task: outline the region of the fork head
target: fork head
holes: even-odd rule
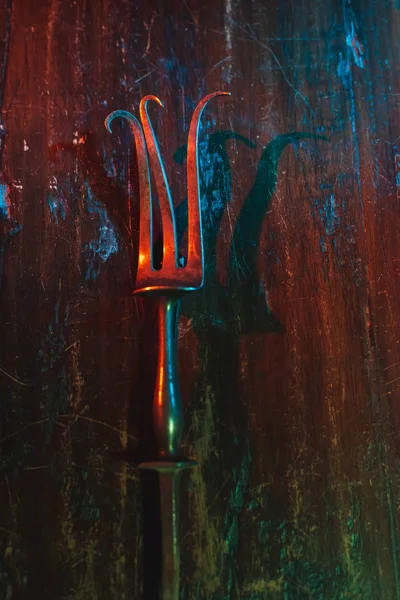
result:
[[[187,159],[188,227],[188,250],[184,267],[178,265],[178,246],[173,205],[169,185],[155,134],[147,110],[147,103],[152,100],[163,106],[162,102],[155,96],[145,96],[140,103],[140,121],[127,111],[114,111],[105,119],[105,126],[111,133],[111,122],[118,117],[125,118],[130,124],[136,145],[138,165],[140,198],[140,209],[139,256],[135,292],[159,295],[175,295],[198,289],[203,285],[204,265],[199,184],[198,141],[201,115],[207,103],[214,97],[231,94],[218,91],[205,96],[199,103],[194,112],[189,129]],[[153,179],[157,188],[160,206],[163,243],[162,265],[160,269],[154,269],[153,244],[153,226],[152,219],[153,209],[150,172],[150,166],[153,170]]]

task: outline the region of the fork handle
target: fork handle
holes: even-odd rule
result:
[[[158,461],[143,463],[139,465],[142,469],[153,470],[157,471],[159,476],[160,497],[161,534],[162,556],[162,572],[161,587],[159,595],[160,600],[179,600],[180,566],[179,514],[179,490],[182,471],[196,466],[196,462],[189,460],[184,461]]]
[[[183,426],[183,412],[179,389],[177,363],[177,331],[179,307],[179,298],[174,298],[163,296],[159,298],[158,309],[158,331],[159,347],[157,375],[153,406],[153,419],[154,431],[158,442],[160,458],[177,459],[180,455],[180,448]]]

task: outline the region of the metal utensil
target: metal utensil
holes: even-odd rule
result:
[[[118,117],[126,119],[130,124],[135,140],[139,172],[140,208],[139,257],[135,293],[157,296],[158,300],[158,325],[159,347],[157,377],[153,406],[153,424],[159,448],[157,461],[140,464],[142,468],[157,470],[160,484],[162,533],[162,600],[179,600],[179,581],[178,496],[181,470],[197,464],[181,456],[180,449],[183,426],[183,411],[179,391],[177,368],[177,326],[180,297],[186,293],[197,290],[203,285],[204,264],[199,186],[198,136],[201,115],[207,103],[214,97],[231,94],[224,92],[215,92],[204,97],[196,107],[190,124],[187,155],[188,221],[188,250],[184,268],[178,265],[178,247],[173,207],[169,185],[156,139],[147,110],[147,103],[152,100],[163,106],[162,102],[155,96],[145,96],[140,103],[140,123],[130,112],[118,110],[106,117],[105,125],[111,133],[111,122]],[[153,178],[157,188],[160,206],[163,241],[162,267],[156,271],[153,258],[153,208],[149,164],[153,170]]]

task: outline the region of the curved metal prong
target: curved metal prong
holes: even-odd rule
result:
[[[204,262],[202,236],[201,210],[200,201],[199,178],[198,142],[200,118],[207,103],[214,97],[225,95],[232,95],[228,92],[217,91],[206,96],[200,101],[195,110],[191,121],[188,139],[187,162],[188,213],[188,247],[187,268],[191,270],[197,277],[197,286],[201,287],[203,280]]]
[[[136,147],[139,179],[140,205],[139,257],[137,279],[139,280],[144,271],[148,273],[152,270],[153,264],[153,242],[152,209],[151,184],[146,144],[142,127],[137,118],[129,112],[124,110],[117,110],[108,115],[104,123],[108,131],[112,134],[111,124],[114,119],[118,118],[122,118],[128,121],[134,136]]]
[[[173,206],[169,185],[157,141],[147,110],[147,105],[148,101],[153,100],[163,107],[164,106],[160,99],[153,95],[148,95],[143,98],[140,103],[140,117],[145,137],[150,164],[153,171],[154,180],[158,191],[161,212],[163,236],[163,257],[162,270],[176,269],[177,265],[178,252],[176,230]]]

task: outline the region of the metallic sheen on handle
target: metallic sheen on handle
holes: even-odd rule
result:
[[[162,543],[162,581],[161,600],[179,600],[180,558],[179,531],[179,499],[180,483],[182,470],[192,467],[197,465],[194,461],[183,461],[179,462],[171,461],[154,461],[140,464],[141,468],[146,469],[155,470],[159,473]]]
[[[177,328],[179,304],[179,299],[162,296],[159,301],[158,308],[158,327],[159,351],[157,375],[153,407],[153,420],[155,433],[159,446],[160,458],[176,459],[179,455],[183,426],[183,412],[178,383],[177,360]]]

